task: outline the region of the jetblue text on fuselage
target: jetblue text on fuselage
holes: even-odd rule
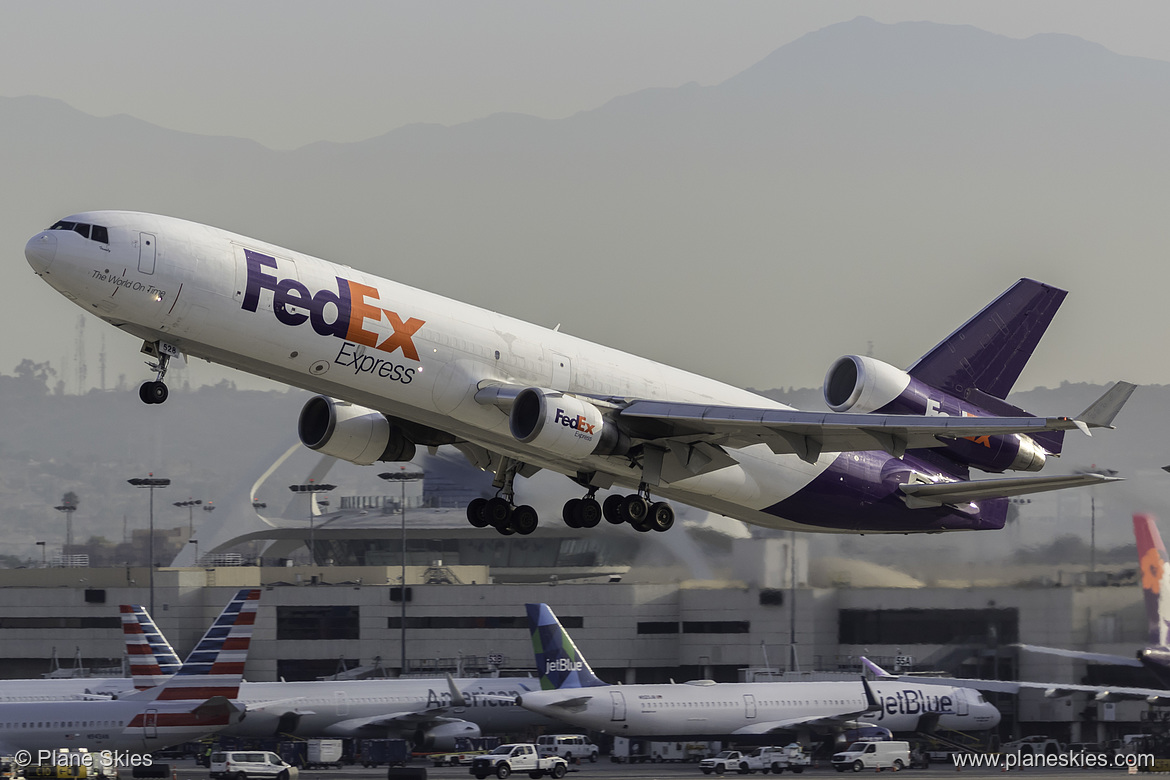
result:
[[[879,721],[887,715],[944,714],[954,713],[954,702],[951,696],[945,695],[928,695],[921,691],[913,690],[900,690],[891,695],[879,695],[880,713],[878,717]]]
[[[404,321],[396,312],[378,307],[379,291],[375,288],[336,276],[337,292],[321,289],[312,295],[306,285],[293,278],[280,279],[265,269],[278,270],[277,258],[245,248],[247,281],[242,304],[244,310],[257,312],[262,290],[269,290],[273,296],[273,313],[279,322],[296,327],[308,321],[319,335],[331,335],[356,344],[390,353],[400,350],[404,357],[416,361],[420,359],[412,338],[426,322],[413,317]],[[367,320],[376,327],[385,321],[391,332],[383,339],[378,333],[366,329]]]

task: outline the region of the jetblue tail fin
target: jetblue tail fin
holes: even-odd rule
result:
[[[608,685],[596,676],[552,611],[545,603],[526,605],[536,664],[543,690],[569,688],[595,687]]]
[[[1166,550],[1152,516],[1139,514],[1133,516],[1134,531],[1137,544],[1148,626],[1148,644],[1152,647],[1167,648],[1167,635],[1170,628],[1170,595],[1166,592],[1170,584],[1170,570],[1167,566]]]
[[[131,677],[137,690],[146,690],[161,684],[179,671],[181,663],[172,647],[159,630],[145,608],[139,605],[121,605],[120,610]]]
[[[141,698],[145,700],[206,702],[214,698],[225,700],[237,697],[249,647],[261,589],[240,589],[189,655],[173,677],[156,687],[123,697],[129,699]]]

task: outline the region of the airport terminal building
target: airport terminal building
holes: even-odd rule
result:
[[[409,529],[368,508],[314,530],[317,563],[273,556],[306,544],[305,536],[272,531],[261,544],[254,535],[241,541],[241,564],[162,568],[155,571],[153,597],[156,621],[182,656],[188,651],[238,587],[264,588],[246,678],[253,681],[315,679],[337,673],[393,676],[406,675],[507,674],[530,671],[534,665],[524,603],[549,603],[601,678],[625,684],[706,678],[722,681],[857,671],[863,655],[894,671],[1062,683],[1155,685],[1109,667],[1022,652],[1019,643],[1129,655],[1146,641],[1142,593],[1133,571],[1099,572],[1088,586],[1082,573],[981,572],[981,582],[922,583],[862,561],[810,559],[806,537],[782,534],[743,536],[697,526],[661,534],[637,534],[627,527],[578,530],[551,524],[529,537],[508,538],[468,526],[458,510],[412,510]],[[11,676],[35,677],[47,672],[54,657],[67,675],[76,657],[86,669],[118,665],[123,654],[118,604],[151,602],[149,568],[108,567],[0,570],[0,661]],[[1098,741],[1154,728],[1163,711],[1138,701],[1099,702],[1084,694],[1047,699],[1040,690],[1013,695],[988,695],[1003,711],[1002,738],[1042,733],[1069,741]],[[696,576],[687,550],[717,550],[721,561]]]

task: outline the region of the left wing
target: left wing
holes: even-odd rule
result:
[[[635,437],[647,441],[675,442],[686,445],[699,443],[736,448],[764,443],[776,454],[796,454],[808,462],[815,462],[821,452],[884,450],[895,457],[901,457],[907,449],[934,448],[947,443],[941,440],[980,436],[1079,429],[1087,433],[1091,427],[1110,427],[1113,419],[1136,386],[1120,381],[1077,417],[960,417],[813,412],[785,409],[740,407],[647,400],[635,400],[617,412],[617,419],[627,424]]]

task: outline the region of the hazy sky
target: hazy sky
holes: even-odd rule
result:
[[[851,2],[818,0],[719,2],[680,0],[450,2],[446,0],[323,3],[298,0],[238,2],[39,2],[0,0],[0,96],[52,96],[97,117],[125,113],[174,130],[252,138],[279,150],[314,142],[362,140],[412,122],[456,123],[503,111],[558,119],[642,88],[719,83],[805,33],[863,14],[884,22],[924,20],[973,26],[1014,37],[1063,32],[1098,42],[1118,53],[1170,60],[1170,4],[1155,0],[1114,3],[1025,0]]]

